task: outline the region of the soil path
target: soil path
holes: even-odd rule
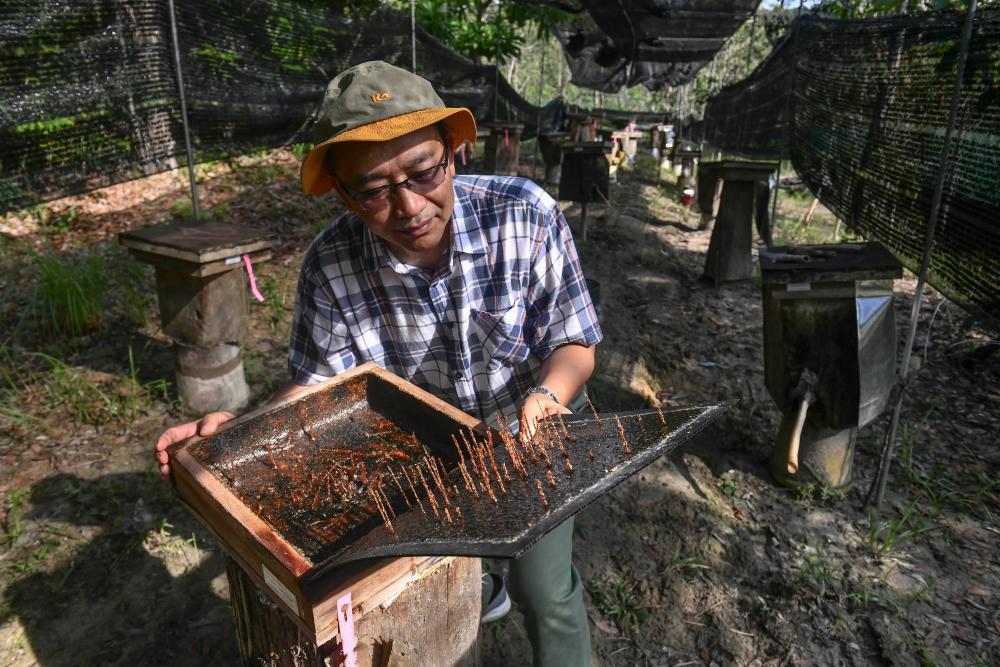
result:
[[[987,333],[967,324],[961,310],[929,293],[916,343],[922,366],[910,387],[903,410],[904,438],[880,524],[862,508],[886,417],[861,431],[855,462],[856,482],[847,491],[781,489],[770,480],[766,466],[779,417],[764,387],[759,286],[756,280],[715,288],[699,281],[709,234],[691,230],[697,218],[677,205],[672,180],[656,186],[648,162],[637,172],[623,173],[608,207],[590,207],[587,241],[577,240],[586,274],[599,282],[604,340],[591,392],[601,410],[680,406],[738,398],[741,402],[716,427],[667,460],[660,460],[586,509],[579,517],[574,553],[586,585],[596,665],[1000,665],[1000,450],[996,446],[1000,406],[1000,355],[985,356]],[[33,334],[24,319],[37,281],[28,248],[50,249],[68,256],[98,252],[122,260],[112,241],[119,230],[183,215],[184,182],[173,172],[58,202],[0,220],[0,286],[10,295],[0,312],[1,359],[8,385],[0,403],[0,484],[3,533],[0,537],[0,664],[16,665],[143,664],[235,664],[237,659],[222,558],[208,536],[174,500],[154,471],[149,451],[156,433],[183,417],[176,404],[157,391],[159,381],[173,378],[170,346],[158,330],[150,275],[141,273],[130,288],[147,314],[144,324],[127,318],[124,297],[109,308],[102,328],[69,342]],[[331,216],[332,202],[297,195],[295,157],[281,151],[202,168],[204,208],[219,218],[275,229],[281,241],[275,260],[257,268],[266,303],[253,309],[245,365],[258,402],[282,383],[296,271],[307,243]],[[517,612],[484,629],[484,665],[530,665],[530,651]],[[782,200],[778,235],[793,241],[833,238],[833,217],[820,212],[807,229],[798,222],[809,200],[789,195]],[[900,338],[911,307],[914,282],[910,276],[895,284]],[[80,379],[105,397],[82,390],[76,403],[58,388]],[[578,207],[567,205],[567,214],[579,236]]]

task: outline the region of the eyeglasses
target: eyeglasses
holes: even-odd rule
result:
[[[348,195],[365,211],[377,211],[386,207],[393,192],[399,188],[404,187],[420,195],[426,195],[438,187],[444,180],[445,172],[449,164],[449,152],[447,147],[442,161],[435,166],[412,175],[400,182],[356,193],[351,192],[344,188]]]

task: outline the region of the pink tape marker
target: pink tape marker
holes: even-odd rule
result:
[[[244,264],[247,271],[252,294],[259,302],[263,303],[265,300],[258,288],[256,282],[255,277],[249,257],[249,255],[243,255]]]
[[[509,132],[508,128],[504,128],[504,141],[505,147],[509,147]]]
[[[352,597],[350,591],[339,598],[337,602],[337,609],[338,627],[341,640],[342,649],[345,657],[345,667],[358,667],[357,657],[355,652],[357,644],[353,614]]]

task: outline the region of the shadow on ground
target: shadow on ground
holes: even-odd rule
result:
[[[20,621],[28,647],[42,667],[107,664],[154,665],[233,664],[239,661],[228,601],[219,595],[226,593],[223,559],[212,543],[183,509],[173,502],[166,484],[151,473],[121,473],[90,480],[62,473],[39,481],[30,488],[30,509],[25,518],[37,522],[39,549],[22,567],[26,573],[7,587],[5,621],[13,614]],[[49,549],[64,550],[66,555],[51,560],[52,568],[31,573],[33,560],[45,558]]]

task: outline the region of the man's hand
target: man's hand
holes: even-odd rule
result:
[[[233,413],[224,411],[209,413],[198,420],[179,425],[168,429],[160,435],[156,442],[155,449],[155,456],[159,465],[161,475],[165,478],[169,477],[169,467],[167,449],[170,445],[196,435],[204,437],[211,435],[217,431],[220,426],[236,417]]]
[[[519,436],[523,443],[533,436],[537,428],[537,421],[550,415],[561,414],[572,414],[571,410],[541,393],[532,393],[527,396],[519,408]]]

